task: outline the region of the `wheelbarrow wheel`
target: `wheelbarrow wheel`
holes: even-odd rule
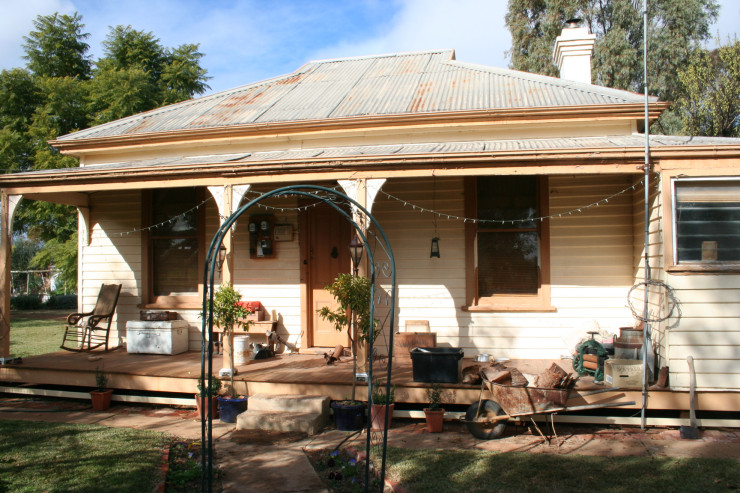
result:
[[[476,438],[484,440],[489,440],[499,438],[503,433],[506,427],[506,420],[499,421],[494,424],[489,421],[493,417],[506,414],[497,402],[490,400],[483,400],[480,402],[475,402],[469,406],[466,412],[466,425],[470,433]]]

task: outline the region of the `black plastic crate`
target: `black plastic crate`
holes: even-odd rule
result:
[[[418,347],[410,351],[412,361],[413,377],[413,382],[436,383],[458,383],[460,378],[464,353],[463,348],[432,347],[430,348]]]

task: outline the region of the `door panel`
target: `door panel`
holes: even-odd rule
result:
[[[336,331],[333,325],[318,316],[317,311],[327,305],[333,310],[339,306],[325,288],[332,283],[339,273],[350,271],[349,247],[351,226],[347,220],[331,207],[323,204],[310,209],[308,218],[309,230],[309,304],[312,313],[309,319],[312,324],[313,346],[324,347],[332,347],[341,344],[348,347],[349,341],[346,329],[341,332]]]

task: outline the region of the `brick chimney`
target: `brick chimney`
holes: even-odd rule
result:
[[[561,35],[556,38],[553,54],[553,61],[559,67],[560,78],[583,83],[591,84],[591,57],[596,38],[596,34],[590,34],[587,27],[580,27],[580,19],[570,19],[562,31]]]

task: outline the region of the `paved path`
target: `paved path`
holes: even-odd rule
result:
[[[428,434],[422,421],[396,419],[389,433],[389,445],[410,448],[447,448],[488,450],[502,452],[550,453],[571,455],[709,457],[740,458],[740,429],[703,430],[699,440],[682,440],[678,429],[653,428],[643,431],[636,428],[617,428],[569,425],[557,425],[558,438],[547,441],[523,427],[509,426],[504,437],[497,440],[483,441],[476,439],[459,423],[446,422],[444,434]],[[317,493],[326,491],[304,453],[304,449],[333,449],[348,437],[348,433],[330,429],[313,437],[262,434],[234,430],[234,425],[214,421],[213,432],[217,463],[222,470],[224,491],[235,492],[294,492]],[[200,439],[201,425],[195,410],[114,404],[108,411],[94,412],[82,402],[48,400],[34,401],[21,398],[0,398],[0,419],[16,419],[89,424],[161,431],[185,438]],[[361,450],[365,448],[365,438],[363,434],[345,442]]]

